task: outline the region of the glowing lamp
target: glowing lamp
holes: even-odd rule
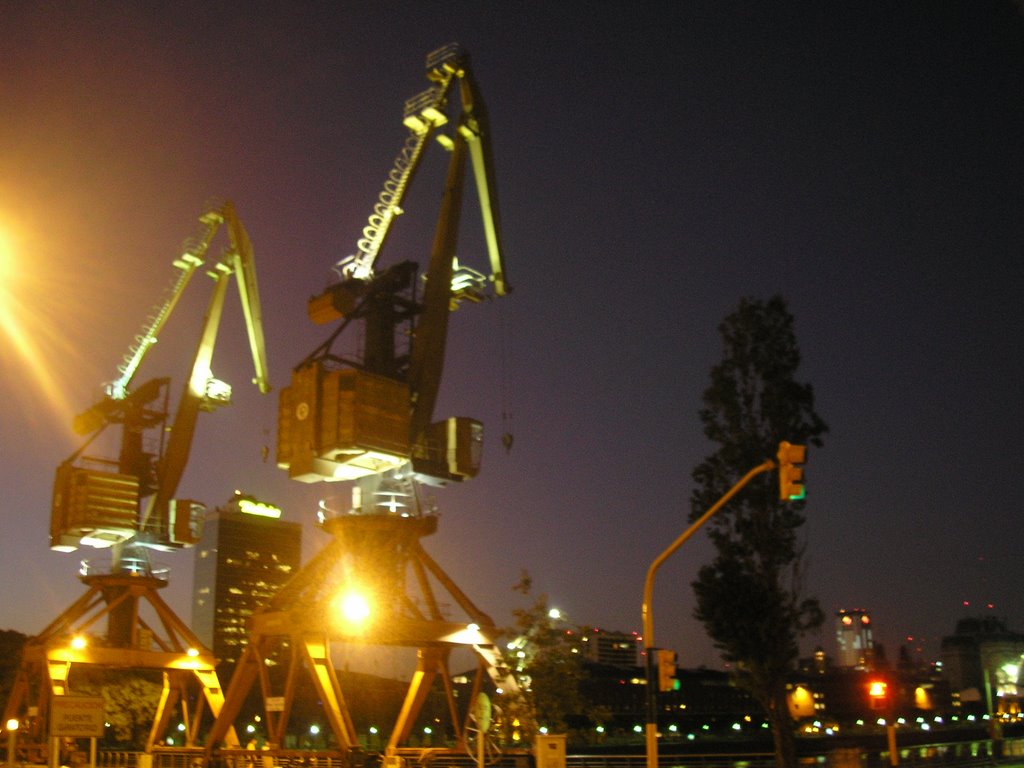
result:
[[[371,613],[370,604],[365,595],[355,591],[348,591],[341,596],[336,603],[339,614],[347,625],[358,626],[365,624],[369,618]]]
[[[256,501],[245,497],[241,497],[236,500],[240,512],[247,514],[277,519],[281,517],[282,511],[280,508],[268,503]]]

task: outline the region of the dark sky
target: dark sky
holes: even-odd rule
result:
[[[405,134],[401,104],[427,85],[421,66],[426,52],[456,39],[467,47],[490,111],[511,297],[455,313],[439,416],[474,415],[488,426],[483,470],[477,480],[437,493],[442,524],[425,546],[459,585],[502,625],[523,599],[511,590],[524,568],[573,623],[637,630],[646,566],[686,527],[692,468],[709,452],[696,411],[721,347],[716,328],[743,296],[785,295],[795,316],[803,367],[831,433],[807,465],[809,588],[830,616],[840,608],[866,607],[891,657],[908,636],[929,660],[963,615],[993,614],[1024,630],[1020,587],[1024,265],[1024,21],[1012,2],[753,2],[702,0],[667,3],[5,3],[0,31],[0,221],[13,272],[0,282],[1,517],[0,626],[37,633],[84,591],[75,575],[80,557],[47,550],[53,471],[77,445],[69,417],[93,402],[172,277],[171,262],[209,200],[232,199],[255,247],[274,386],[326,335],[306,320],[305,299],[323,288],[331,263],[350,253]],[[181,493],[215,506],[238,488],[284,506],[286,518],[305,523],[309,552],[324,541],[313,525],[318,498],[339,489],[293,482],[273,464],[277,398],[254,393],[239,309],[229,305],[213,369],[236,388],[234,408],[203,417]],[[700,535],[660,570],[655,589],[655,642],[679,650],[681,665],[720,664],[693,612],[690,580],[712,551]],[[416,183],[384,261],[425,257],[440,196],[444,156],[435,150]],[[197,283],[139,376],[172,375],[179,391],[208,293]],[[162,556],[175,574],[165,597],[188,619],[192,553]],[[470,206],[459,253],[482,265],[478,219]],[[831,622],[807,643],[834,649]],[[501,449],[504,411],[516,440],[510,454]]]

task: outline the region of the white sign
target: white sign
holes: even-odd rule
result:
[[[285,696],[272,696],[265,699],[265,707],[268,712],[284,712]]]
[[[50,722],[50,736],[55,737],[67,737],[78,738],[91,737],[100,738],[104,735],[105,717],[104,699],[97,697],[54,696],[51,703]]]

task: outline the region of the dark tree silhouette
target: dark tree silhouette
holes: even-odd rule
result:
[[[799,530],[805,519],[802,513],[804,502],[781,502],[775,472],[758,476],[709,522],[710,536],[717,552],[713,562],[702,567],[694,584],[697,616],[726,660],[734,664],[738,680],[765,709],[775,743],[777,764],[782,768],[796,766],[794,737],[786,697],[786,680],[799,653],[798,640],[803,633],[822,624],[823,616],[817,600],[803,596],[804,552]],[[794,380],[800,361],[793,320],[784,300],[777,296],[765,302],[746,297],[719,327],[724,347],[722,361],[711,369],[711,384],[704,394],[700,414],[705,434],[718,448],[694,469],[695,489],[691,497],[691,521],[700,517],[747,472],[775,454],[780,441],[818,446],[828,427],[815,411],[812,386]]]
[[[28,639],[26,635],[15,630],[0,630],[0,702],[6,702],[9,695],[18,670],[24,645]]]

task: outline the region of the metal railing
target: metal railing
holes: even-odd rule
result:
[[[898,766],[911,768],[989,768],[993,766],[1024,766],[1024,737],[997,741],[983,740],[917,745],[900,748]],[[379,764],[379,756],[371,753],[361,754],[358,760],[342,753],[291,751],[268,752],[237,749],[217,751],[210,764],[215,768],[370,768]],[[141,752],[102,750],[97,757],[97,768],[197,768],[203,764],[203,751],[199,749],[161,749],[150,755]],[[658,768],[775,768],[774,754],[769,752],[748,752],[744,753],[659,753]],[[800,768],[888,768],[892,765],[888,751],[847,746],[829,749],[824,744],[821,753],[799,757]],[[565,768],[645,768],[646,757],[643,752],[624,754],[587,754],[575,753],[566,755]],[[469,756],[435,754],[421,763],[410,759],[405,762],[411,768],[475,768],[477,762]],[[532,756],[521,752],[504,754],[488,768],[536,768]]]

